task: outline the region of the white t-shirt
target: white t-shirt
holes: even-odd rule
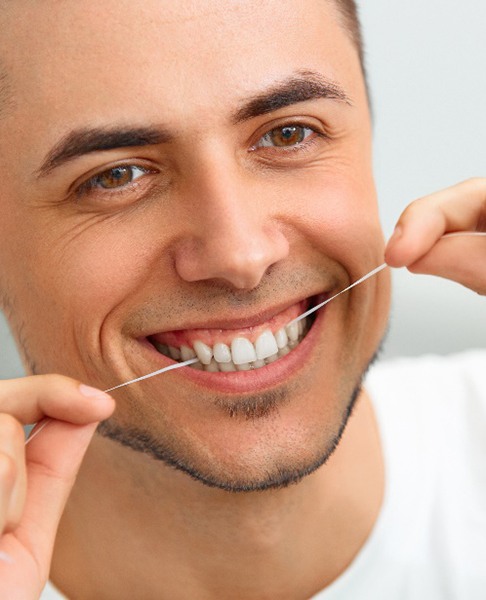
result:
[[[478,350],[448,357],[429,356],[418,359],[400,359],[374,366],[368,375],[366,384],[376,411],[385,458],[386,476],[385,500],[378,519],[369,538],[347,570],[330,586],[311,600],[486,600],[486,350]],[[50,584],[42,596],[42,600],[63,600]]]

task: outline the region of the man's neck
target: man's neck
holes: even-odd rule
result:
[[[296,485],[281,490],[237,494],[206,487],[181,473],[164,467],[145,456],[119,446],[97,437],[88,453],[60,526],[52,570],[53,581],[70,597],[105,599],[142,597],[174,600],[191,597],[207,600],[220,599],[307,598],[325,587],[344,571],[366,540],[377,517],[383,496],[383,462],[376,424],[370,402],[363,393],[340,444],[326,465]]]

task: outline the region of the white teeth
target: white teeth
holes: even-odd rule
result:
[[[169,353],[171,358],[175,360],[180,360],[181,358],[181,353],[179,349],[171,346],[168,347]]]
[[[181,353],[181,357],[182,361],[190,360],[191,359],[196,357],[196,354],[192,348],[183,345],[180,349]]]
[[[297,341],[299,336],[299,328],[298,323],[295,322],[291,324],[286,326],[286,330],[288,337],[291,341]]]
[[[255,349],[253,345],[250,341],[245,338],[240,337],[233,340],[231,344],[231,352],[233,361],[236,366],[246,364],[257,360]]]
[[[280,329],[274,335],[269,329],[262,332],[253,345],[248,339],[241,337],[234,338],[230,346],[220,342],[216,343],[213,348],[198,339],[193,343],[194,349],[184,344],[179,348],[156,342],[152,343],[159,352],[177,361],[186,361],[197,357],[199,361],[190,367],[209,372],[225,372],[244,371],[261,368],[285,356],[298,345],[308,330],[307,323],[302,320]]]
[[[193,343],[194,350],[197,356],[201,363],[205,365],[209,365],[211,361],[213,354],[211,347],[210,347],[201,341],[198,340]]]
[[[258,360],[262,360],[277,353],[278,351],[278,347],[274,336],[270,330],[266,330],[259,336],[255,343],[255,347],[256,355]]]
[[[278,348],[281,349],[287,346],[288,342],[288,337],[284,327],[278,331],[274,335],[277,345]]]
[[[213,349],[214,355],[214,359],[219,363],[231,363],[232,359],[230,348],[225,344],[221,343],[216,343]]]
[[[233,362],[228,362],[230,363],[221,363],[219,364],[219,368],[221,372],[232,372],[236,371],[236,368]]]

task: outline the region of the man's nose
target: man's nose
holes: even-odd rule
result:
[[[253,289],[258,285],[269,268],[287,257],[289,252],[289,243],[285,233],[284,225],[272,211],[275,204],[264,197],[252,194],[242,181],[238,184],[233,178],[230,182],[227,175],[198,186],[197,195],[190,204],[193,208],[188,218],[191,225],[177,245],[175,256],[175,265],[178,275],[186,281],[191,282],[206,280],[223,280],[237,289]]]

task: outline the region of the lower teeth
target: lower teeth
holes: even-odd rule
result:
[[[275,354],[263,360],[258,360],[248,363],[236,365],[232,362],[220,363],[212,359],[209,365],[204,365],[198,362],[188,366],[197,370],[203,370],[207,372],[235,372],[252,370],[264,367],[287,355],[292,350],[299,345],[302,340],[306,336],[312,322],[309,317],[304,320],[304,325],[302,331],[296,340],[289,340],[287,345],[282,348]],[[182,362],[187,359],[184,351],[161,344],[154,344],[158,352],[178,362]]]

